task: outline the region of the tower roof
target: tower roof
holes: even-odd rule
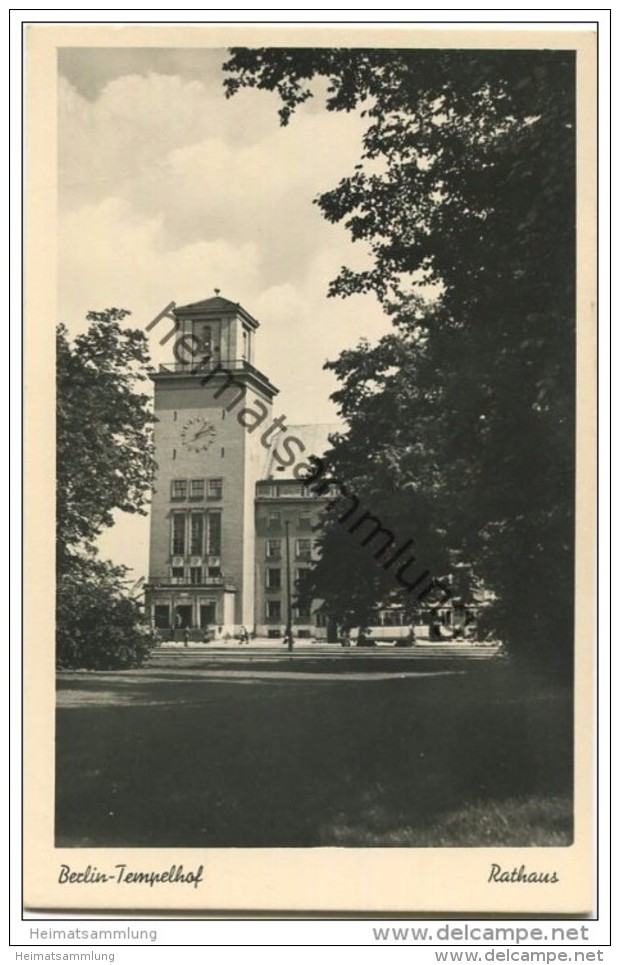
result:
[[[175,307],[175,314],[192,314],[232,312],[240,316],[254,328],[259,327],[259,322],[239,303],[235,303],[218,295],[193,303]]]

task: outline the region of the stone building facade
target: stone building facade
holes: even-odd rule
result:
[[[145,604],[153,622],[160,630],[189,628],[194,635],[209,631],[216,637],[236,634],[243,627],[262,636],[282,636],[290,616],[296,636],[326,636],[320,603],[301,613],[294,605],[297,586],[317,553],[312,531],[324,502],[304,486],[301,465],[305,456],[323,454],[334,426],[287,426],[282,417],[273,419],[272,408],[278,389],[254,364],[254,343],[259,324],[242,306],[219,296],[174,309],[169,343],[173,359],[151,375],[154,383],[156,478],[151,508],[149,573]]]

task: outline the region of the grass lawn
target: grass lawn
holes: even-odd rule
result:
[[[166,658],[143,670],[118,673],[81,673],[60,675],[56,739],[56,833],[58,846],[201,847],[426,846],[560,846],[572,841],[572,711],[569,689],[521,677],[509,665],[478,665],[457,673],[400,676],[318,674],[288,678],[242,670],[215,676],[201,660]]]

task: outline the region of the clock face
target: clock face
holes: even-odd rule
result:
[[[191,419],[183,426],[181,433],[181,441],[189,451],[199,452],[208,449],[214,440],[216,432],[213,424],[203,417],[199,416]]]

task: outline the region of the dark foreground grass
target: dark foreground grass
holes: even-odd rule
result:
[[[255,677],[251,672],[212,680],[203,668],[183,673],[156,668],[128,673],[63,675],[59,682],[60,704],[57,721],[56,822],[57,846],[212,847],[412,846],[558,846],[572,843],[572,710],[568,689],[519,676],[509,666],[495,665],[456,674],[383,679]]]

